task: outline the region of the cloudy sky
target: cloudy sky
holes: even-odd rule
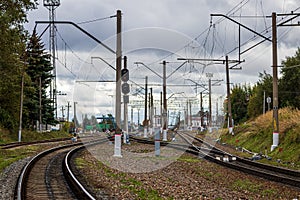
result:
[[[148,76],[149,85],[153,88],[154,99],[159,101],[162,81],[158,75],[162,75],[162,60],[167,61],[167,84],[170,85],[167,90],[169,101],[174,103],[174,110],[182,110],[185,104],[182,98],[199,99],[199,92],[206,92],[208,80],[207,73],[213,73],[212,81],[215,85],[212,89],[214,105],[216,101],[224,100],[226,89],[225,65],[221,63],[215,63],[204,61],[198,61],[185,63],[177,58],[224,59],[227,54],[230,60],[238,60],[239,29],[236,24],[221,17],[211,17],[210,14],[226,14],[236,21],[267,37],[271,37],[271,18],[267,17],[273,12],[281,13],[300,12],[300,0],[157,0],[88,0],[84,1],[74,0],[63,0],[56,10],[56,20],[74,22],[114,50],[116,49],[115,44],[116,20],[114,16],[117,10],[122,10],[122,32],[123,46],[122,53],[128,57],[128,69],[130,70],[131,100],[136,100],[135,104],[144,99],[138,95],[143,93],[142,88],[145,82],[145,76]],[[115,56],[71,25],[57,25],[56,29],[57,47],[57,89],[68,94],[64,96],[58,96],[58,106],[63,106],[74,101],[78,102],[78,115],[85,114],[102,114],[113,113],[115,84],[92,81],[114,81],[115,71],[98,58],[105,59],[110,65],[115,66]],[[234,84],[254,84],[258,79],[258,73],[265,71],[271,73],[272,50],[270,42],[265,42],[241,55],[240,59],[246,61],[239,65],[243,70],[230,70],[230,82]],[[278,60],[279,64],[286,56],[292,56],[300,45],[299,35],[300,27],[279,27],[278,32]],[[38,9],[30,12],[28,17],[29,23],[25,26],[31,33],[36,21],[48,20],[49,12],[43,5],[43,1],[39,1]],[[241,52],[261,41],[262,39],[249,31],[241,28],[240,40],[242,45]],[[42,39],[47,49],[49,45],[49,35],[47,30]],[[37,30],[40,34],[46,29],[46,24],[38,24]],[[193,107],[196,113],[199,109],[199,102],[195,101]],[[138,111],[135,107],[134,118],[136,119]],[[277,21],[288,19],[278,16]],[[207,97],[203,100],[207,109]],[[196,82],[204,87],[195,87]],[[62,115],[60,110],[58,116]],[[151,72],[148,68],[157,73]],[[138,62],[144,64],[134,64]]]

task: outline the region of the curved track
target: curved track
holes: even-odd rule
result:
[[[74,153],[84,148],[83,143],[76,143],[57,147],[45,151],[40,153],[31,159],[31,160],[23,169],[19,177],[18,183],[16,189],[15,195],[17,200],[26,199],[35,199],[39,200],[44,199],[95,199],[88,191],[78,180],[74,175],[71,169],[70,164],[71,158]],[[103,138],[96,141],[91,141],[89,145],[95,145],[104,142],[108,141],[107,138]]]
[[[264,178],[274,181],[297,187],[300,188],[300,171],[292,170],[273,166],[256,162],[236,156],[235,156],[215,147],[212,145],[204,141],[199,138],[193,137],[184,132],[179,135],[182,137],[189,137],[193,139],[198,143],[201,143],[211,148],[211,152],[207,153],[205,156],[205,158],[218,164],[234,169],[250,174],[252,174]],[[190,143],[193,149],[199,149],[199,152],[203,153],[201,151],[201,147],[195,145]]]
[[[177,135],[185,141],[187,145],[178,144],[171,142],[162,142],[161,145],[164,146],[168,145],[168,147],[174,148],[181,149],[187,152],[198,156],[205,159],[223,166],[254,175],[270,180],[293,186],[300,188],[300,171],[292,170],[287,169],[264,164],[256,162],[236,156],[235,156],[215,147],[212,145],[200,139],[183,132],[178,132]],[[136,141],[149,144],[154,143],[154,141],[147,139],[147,140],[134,137],[130,138]]]

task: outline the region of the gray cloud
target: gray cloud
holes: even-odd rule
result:
[[[160,62],[164,59],[170,62],[168,66],[168,73],[170,73],[180,65],[176,59],[179,57],[214,58],[222,58],[230,51],[238,45],[238,26],[228,20],[222,18],[214,17],[212,22],[217,24],[207,32],[211,20],[210,13],[217,13],[225,14],[236,6],[239,8],[241,0],[222,1],[218,0],[142,0],[129,0],[125,1],[115,0],[92,0],[84,1],[64,0],[56,10],[56,19],[72,21],[76,23],[110,16],[115,14],[117,9],[123,10],[123,54],[128,56],[128,66],[132,80],[143,85],[146,74],[150,83],[161,83],[161,79],[145,68],[132,64],[137,61],[143,62],[159,73],[163,72]],[[100,56],[108,61],[111,65],[115,66],[115,59],[113,55],[70,25],[58,25],[57,29],[59,34],[57,38],[58,58],[63,62],[65,53],[67,57],[66,67],[59,63],[58,78],[58,90],[69,90],[73,87],[79,87],[68,97],[64,97],[63,103],[68,99],[81,100],[82,109],[90,113],[95,112],[93,108],[95,99],[99,95],[96,89],[87,88],[74,84],[75,80],[81,80],[114,79],[114,71],[100,60],[94,60],[94,67],[91,63],[91,56]],[[255,83],[258,78],[258,73],[265,70],[271,74],[271,45],[268,41],[241,56],[246,62],[241,65],[244,69],[237,71],[230,71],[232,83]],[[250,0],[243,8],[232,13],[233,16],[254,16],[271,15],[272,12],[285,13],[295,9],[299,6],[298,0],[275,1],[271,0]],[[203,72],[203,65],[190,63],[185,65],[168,80],[169,84],[186,84],[186,79],[192,79],[198,82],[207,83],[206,72],[212,72],[217,79],[225,79],[225,65],[206,66]],[[79,25],[115,50],[116,17],[96,22]],[[278,28],[279,44],[279,63],[287,56],[293,55],[300,44],[298,36],[300,32],[299,28],[282,28]],[[245,18],[235,17],[234,19],[248,26],[259,33],[271,25],[271,20],[263,18]],[[25,27],[31,32],[34,26],[34,20],[48,20],[48,11],[41,2],[38,10],[29,13],[29,23]],[[111,99],[107,94],[114,89],[103,84],[100,88],[105,97],[103,102],[95,107],[106,109],[110,107]],[[169,88],[168,93],[184,91],[194,95],[195,91],[193,88]],[[247,42],[254,34],[242,29],[242,43]],[[220,87],[216,87],[212,90],[219,94],[224,94],[225,81]],[[247,43],[242,49],[246,49],[261,40],[257,37],[254,41]],[[49,40],[47,31],[42,38],[47,48]],[[237,50],[229,54],[230,59],[238,59]],[[74,52],[73,54],[68,47],[66,52],[64,52],[65,47],[60,35]],[[45,27],[38,25],[38,32],[41,33]],[[155,86],[154,91],[159,93],[161,88]],[[200,34],[195,42],[190,41]],[[270,29],[267,35],[271,34]],[[72,73],[76,75],[75,79]]]

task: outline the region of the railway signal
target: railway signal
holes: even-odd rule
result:
[[[127,82],[129,79],[129,70],[125,68],[121,70],[121,78],[123,82]]]
[[[130,92],[130,87],[128,83],[126,82],[125,81],[122,85],[122,93],[126,95]]]

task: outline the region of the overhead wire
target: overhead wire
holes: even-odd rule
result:
[[[81,57],[76,54],[75,52],[66,41],[62,36],[58,30],[57,29],[57,33],[60,38],[65,44],[66,46],[76,58],[80,61],[85,63],[89,64],[91,63],[89,63],[81,58]]]
[[[93,19],[94,20],[89,20],[76,23],[78,24],[76,25],[85,24],[96,22],[101,21],[115,17],[115,15],[110,16],[106,17],[105,17]]]

